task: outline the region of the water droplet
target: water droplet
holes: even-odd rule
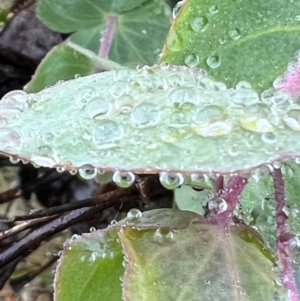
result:
[[[300,131],[300,109],[292,109],[294,110],[290,110],[286,116],[284,117],[284,121],[287,126],[292,129],[298,131]]]
[[[273,164],[272,164],[275,170],[276,169],[280,169],[282,165],[281,162],[273,162]]]
[[[0,150],[11,149],[14,151],[18,150],[22,145],[22,142],[21,137],[17,132],[4,128],[0,128]]]
[[[96,119],[100,117],[100,119],[103,115],[107,115],[109,113],[111,106],[111,104],[106,100],[100,97],[95,97],[87,104],[86,109],[87,113],[90,118],[92,118]]]
[[[89,231],[91,232],[91,233],[96,231],[96,228],[94,227],[90,227]]]
[[[206,106],[197,108],[196,113],[193,118],[193,121],[196,123],[202,124],[203,123],[211,123],[213,122],[222,120],[224,117],[224,112],[222,108],[218,106],[214,105],[210,105]]]
[[[57,168],[56,166],[56,171],[59,173],[61,173],[65,171],[65,168],[60,166],[58,166]]]
[[[190,21],[190,25],[193,31],[197,33],[205,31],[208,27],[209,25],[209,21],[207,17],[203,16],[199,16]]]
[[[199,56],[196,54],[190,54],[185,57],[185,63],[187,66],[192,68],[197,66],[199,63]]]
[[[275,143],[277,140],[276,134],[272,132],[265,132],[267,133],[263,133],[261,137],[261,140],[264,142],[269,143],[267,144]]]
[[[127,214],[127,219],[131,221],[139,219],[142,217],[142,212],[139,210],[135,208],[132,208]]]
[[[52,143],[54,139],[54,135],[52,133],[48,132],[49,133],[45,133],[42,138],[43,142],[46,144],[50,144]]]
[[[180,108],[186,104],[191,104],[198,105],[199,101],[198,94],[194,89],[190,88],[174,88],[176,89],[171,90],[167,97],[167,102],[171,105]]]
[[[237,89],[231,96],[231,101],[237,104],[248,106],[258,103],[260,101],[259,98],[258,94],[254,91],[248,88],[239,88],[241,89]]]
[[[175,19],[184,1],[179,1],[174,7],[172,12],[172,16],[174,20]]]
[[[161,172],[159,177],[161,185],[167,189],[173,190],[179,187],[183,184],[184,180],[184,178],[182,174],[180,173],[162,172]]]
[[[206,62],[209,67],[214,69],[219,67],[221,63],[221,58],[217,55],[211,55],[213,56],[209,56],[206,61]]]
[[[159,243],[169,243],[173,241],[174,239],[174,234],[173,232],[168,230],[168,229],[159,228],[155,231],[154,236],[154,241],[158,242]]]
[[[279,88],[283,87],[284,83],[285,79],[284,81],[284,76],[280,76],[276,78],[273,82],[273,87],[276,89],[281,89]]]
[[[108,149],[116,146],[118,142],[122,139],[123,135],[124,134],[123,129],[117,122],[108,120],[105,120],[95,126],[92,132],[92,140],[97,148],[100,149]]]
[[[211,6],[210,6],[208,10],[210,14],[214,15],[214,14],[218,13],[218,6],[214,5],[213,5]]]
[[[216,215],[214,214],[219,214],[225,211],[226,211],[228,206],[226,201],[222,198],[218,198],[220,197],[216,198],[215,198],[208,202],[208,208],[211,214]]]
[[[90,165],[85,165],[79,168],[79,174],[82,178],[87,180],[92,179],[97,175],[97,169],[94,167]]]
[[[237,89],[251,89],[252,87],[250,83],[246,81],[241,81],[237,83],[236,88]]]
[[[74,77],[76,79],[81,77],[81,75],[79,74],[75,74]]]
[[[153,103],[145,102],[143,102],[134,107],[131,113],[131,121],[133,125],[134,126],[143,128],[144,127],[150,127],[155,125],[159,122],[160,118],[160,110],[158,106]]]
[[[113,175],[112,179],[116,185],[122,188],[127,188],[131,186],[134,182],[135,180],[135,176],[132,172],[120,171],[116,171]]]
[[[51,156],[54,152],[52,148],[53,147],[51,147],[47,145],[42,145],[38,147],[37,150],[37,154],[41,156]]]
[[[21,161],[20,160],[20,159],[16,157],[12,156],[9,156],[9,159],[12,164],[16,164]]]
[[[74,169],[72,169],[69,171],[71,175],[76,175],[77,174],[77,170],[73,168]]]
[[[261,166],[257,168],[251,172],[251,175],[256,182],[259,182],[259,180],[266,177],[270,174],[270,170],[269,167],[264,165],[265,166]]]
[[[275,130],[275,129],[271,123],[266,119],[264,118],[251,117],[247,118],[244,118],[240,119],[241,125],[244,129],[255,132],[267,133],[268,132],[274,132]]]
[[[110,94],[115,98],[118,98],[123,95],[128,93],[129,88],[127,83],[124,81],[117,81],[111,85],[109,89]]]
[[[27,93],[21,90],[15,90],[8,93],[3,96],[0,103],[6,107],[7,108],[22,112],[28,107],[28,97]]]
[[[209,184],[210,179],[208,175],[204,174],[192,173],[190,177],[191,181],[190,185],[193,187],[198,188],[196,187],[202,188],[204,185],[204,187]]]
[[[229,32],[229,37],[234,40],[238,40],[241,36],[241,33],[239,29],[231,29]]]
[[[204,124],[199,124],[199,125],[195,127],[195,129],[198,135],[205,137],[214,137],[219,136],[226,135],[230,133],[232,129],[232,125],[230,122],[224,121],[218,121],[216,122]]]

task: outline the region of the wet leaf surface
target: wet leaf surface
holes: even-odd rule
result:
[[[220,229],[217,225],[210,224],[207,220],[194,213],[167,209],[162,209],[141,213],[134,209],[128,213],[127,217],[121,224],[105,230],[97,231],[75,240],[65,249],[56,272],[55,293],[56,300],[95,300],[101,296],[101,300],[121,300],[121,293],[124,300],[199,300],[199,295],[203,301],[210,300],[271,300],[276,294],[281,298],[285,296],[284,289],[275,285],[274,257],[261,240],[259,235],[245,225],[231,226],[229,230]],[[125,262],[126,268],[124,275],[123,258]],[[121,250],[121,245],[125,253],[125,259]],[[117,272],[110,273],[113,267]]]
[[[37,94],[27,94],[21,91],[13,91],[1,100],[0,121],[0,152],[28,160],[40,166],[53,167],[59,166],[69,170],[76,169],[87,180],[97,175],[96,168],[108,170],[121,170],[145,173],[167,170],[175,172],[175,178],[163,173],[160,178],[167,188],[177,188],[185,179],[176,171],[191,174],[195,173],[197,183],[197,172],[227,174],[240,171],[247,172],[251,171],[258,176],[269,174],[272,167],[260,165],[299,156],[300,108],[286,94],[260,95],[243,83],[236,89],[226,89],[224,84],[212,81],[200,70],[161,66],[136,71],[125,69],[98,74],[58,84]],[[133,175],[127,174],[128,182],[125,186],[121,183],[123,178],[116,174],[114,180],[120,179],[120,185],[127,188],[133,180]],[[205,177],[200,176],[200,185]]]
[[[260,0],[256,1],[208,0],[187,0],[183,5],[177,16],[169,33],[163,53],[162,60],[172,64],[185,65],[203,68],[214,78],[227,83],[230,87],[234,86],[241,80],[245,80],[251,83],[255,90],[262,91],[271,86],[274,80],[285,71],[289,62],[293,61],[295,53],[299,48],[300,42],[299,34],[300,26],[299,20],[300,2],[275,0],[269,1]]]

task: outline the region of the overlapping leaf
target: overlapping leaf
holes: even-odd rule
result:
[[[258,234],[246,226],[232,226],[225,235],[224,230],[193,213],[168,209],[161,209],[143,213],[133,209],[121,224],[110,228],[92,233],[76,240],[65,249],[56,272],[55,289],[55,300],[95,300],[101,297],[101,300],[151,300],[199,300],[199,295],[203,301],[214,300],[232,301],[237,300],[242,296],[244,300],[272,300],[277,297],[284,298],[285,291],[275,284],[274,262],[275,258],[262,242]],[[125,272],[122,263],[121,247],[125,253]],[[115,272],[110,272],[113,267]]]
[[[60,166],[70,169],[89,168],[93,167],[110,170],[132,170],[136,172],[157,172],[163,170],[178,171],[186,173],[200,172],[207,173],[230,173],[240,171],[248,171],[265,163],[299,156],[300,109],[286,94],[265,95],[261,97],[243,82],[237,89],[226,89],[224,84],[212,81],[201,70],[197,70],[162,66],[163,67],[144,68],[139,71],[124,69],[94,75],[69,81],[44,90],[40,93],[27,95],[23,92],[12,92],[2,98],[0,114],[0,152],[31,161],[38,165],[51,167]],[[266,173],[264,167],[256,173]]]

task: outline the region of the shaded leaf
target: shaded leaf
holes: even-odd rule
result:
[[[56,301],[93,300],[98,300],[100,296],[102,301],[121,300],[121,283],[120,278],[124,272],[124,268],[122,264],[123,256],[121,246],[117,241],[117,233],[115,229],[108,231],[99,231],[81,237],[72,243],[72,238],[69,244],[65,249],[57,267],[55,280],[54,284],[55,290],[54,296]]]
[[[49,85],[53,85],[59,80],[72,79],[75,74],[86,75],[91,74],[98,70],[111,70],[114,65],[110,64],[99,65],[91,56],[96,55],[123,65],[133,67],[139,64],[153,64],[161,48],[170,25],[170,9],[162,0],[116,1],[97,0],[89,1],[66,1],[40,0],[37,6],[37,14],[41,21],[54,30],[61,32],[73,32],[67,45],[72,45],[72,49],[67,48],[64,44],[55,48],[41,63],[31,82],[27,86],[27,92],[37,92]],[[93,52],[82,51],[81,47]]]
[[[235,86],[240,80],[245,80],[251,83],[255,90],[262,91],[270,87],[275,79],[285,71],[288,63],[293,60],[295,52],[299,49],[300,41],[299,33],[300,29],[299,19],[300,1],[284,1],[280,0],[268,1],[261,0],[253,1],[209,0],[186,0],[183,5],[169,33],[163,53],[162,60],[172,64],[186,64],[190,66],[204,68],[213,78],[226,82],[230,87]]]
[[[242,171],[246,172],[260,166],[254,173],[262,174],[270,171],[267,166],[261,166],[268,162],[279,161],[300,155],[299,149],[300,109],[287,95],[276,94],[266,99],[260,98],[256,92],[247,87],[240,87],[236,89],[226,89],[223,84],[212,81],[200,70],[161,66],[150,68],[146,67],[138,71],[123,69],[72,80],[44,90],[40,93],[28,95],[21,91],[10,92],[1,100],[0,121],[0,152],[33,162],[38,165],[50,167],[61,166],[69,170],[74,168],[84,170],[95,167],[110,170],[131,170],[135,172],[148,173],[165,170],[183,172],[189,174],[196,172],[229,174]]]

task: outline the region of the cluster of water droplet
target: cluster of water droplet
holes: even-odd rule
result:
[[[278,161],[278,154],[289,153],[289,156],[299,156],[298,133],[300,129],[300,107],[287,95],[271,89],[259,95],[251,87],[249,83],[242,81],[234,88],[228,89],[223,83],[215,82],[207,76],[205,71],[184,67],[177,67],[163,64],[155,67],[142,66],[135,70],[123,69],[76,79],[44,90],[36,94],[27,94],[21,91],[7,94],[0,103],[0,151],[12,154],[12,161],[16,161],[16,155],[25,160],[30,160],[41,166],[56,167],[59,172],[67,170],[75,174],[78,170],[81,177],[90,179],[96,176],[98,167],[116,171],[112,179],[121,187],[129,187],[134,181],[134,174],[128,171],[160,171],[161,184],[170,190],[179,187],[183,182],[181,171],[190,174],[195,171],[206,174],[213,172],[230,173],[240,170],[249,170],[268,161]],[[196,55],[192,54],[186,60],[195,66],[198,59]],[[20,117],[14,119],[15,113]]]

